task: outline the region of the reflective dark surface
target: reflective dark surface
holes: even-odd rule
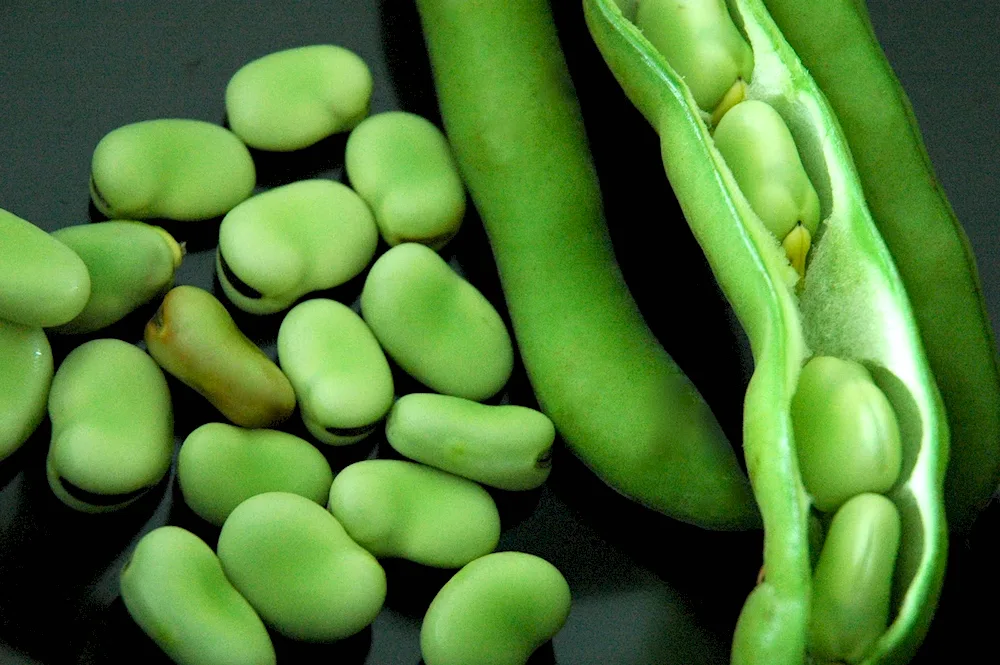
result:
[[[121,124],[158,117],[188,117],[224,123],[223,91],[230,76],[245,62],[275,50],[313,43],[337,43],[364,57],[376,80],[372,113],[400,108],[438,120],[415,10],[409,0],[298,2],[38,2],[7,0],[0,9],[0,206],[49,230],[100,219],[88,198],[89,159],[98,139]],[[541,490],[522,494],[496,492],[504,526],[501,547],[543,555],[563,571],[573,591],[574,607],[565,629],[531,663],[654,665],[727,662],[733,624],[760,566],[760,534],[710,534],[639,508],[607,489],[565,451],[557,449],[551,479]],[[50,427],[45,422],[22,450],[0,465],[0,663],[163,663],[165,658],[131,621],[118,597],[117,576],[138,537],[165,522],[187,527],[213,545],[219,532],[185,508],[172,476],[138,504],[116,514],[90,517],[67,509],[50,494],[43,472]],[[744,346],[663,177],[657,138],[619,92],[585,33],[578,2],[556,2],[557,19],[586,118],[620,264],[652,328],[711,403],[732,441],[739,441],[742,397],[750,367]],[[1000,322],[1000,256],[997,251],[1000,117],[1000,22],[993,2],[918,3],[870,2],[876,28],[914,104],[934,165],[973,243],[993,324]],[[953,543],[944,597],[919,663],[937,663],[957,645],[989,647],[997,613],[1000,507],[990,506],[969,538]],[[326,662],[415,665],[420,662],[418,628],[427,604],[451,573],[389,561],[387,606],[371,628],[339,644],[316,646],[275,639],[280,663]],[[333,137],[310,149],[287,155],[255,153],[259,190],[315,175],[343,180],[344,137]],[[479,220],[471,211],[459,236],[442,253],[502,309],[502,296]],[[176,281],[211,289],[226,303],[214,275],[218,221],[166,225],[189,249]],[[197,425],[222,418],[201,397],[172,379],[178,444]],[[151,305],[104,332],[80,338],[50,336],[58,361],[82,340],[108,335],[139,343]],[[239,326],[272,356],[281,314],[259,317],[232,310]],[[391,455],[378,433],[367,444],[326,450],[335,469],[373,454]],[[520,368],[502,399],[531,405],[532,397]],[[323,295],[356,304],[363,277]],[[397,372],[400,392],[420,388]],[[295,419],[288,429],[309,439]]]

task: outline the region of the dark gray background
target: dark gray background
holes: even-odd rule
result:
[[[156,117],[192,117],[222,123],[224,85],[241,64],[274,50],[313,43],[336,43],[356,51],[369,63],[376,81],[372,112],[401,108],[437,118],[414,10],[407,0],[299,2],[49,2],[6,0],[0,8],[0,206],[47,229],[99,219],[87,204],[90,154],[100,137],[121,124]],[[573,611],[565,629],[531,663],[653,665],[726,662],[733,623],[760,564],[760,534],[708,534],[651,513],[620,499],[560,450],[551,481],[543,490],[518,496],[498,494],[505,529],[501,547],[540,553],[563,570],[574,592]],[[44,424],[22,451],[0,466],[0,662],[86,663],[165,662],[154,645],[132,624],[117,597],[117,574],[137,536],[166,521],[190,527],[211,542],[218,534],[184,509],[171,479],[146,501],[116,516],[77,515],[50,497],[41,471],[49,429]],[[587,119],[617,251],[629,282],[653,328],[710,401],[732,439],[739,441],[740,402],[748,371],[724,306],[680,217],[666,242],[651,243],[641,214],[652,205],[677,213],[659,164],[655,137],[621,97],[583,31],[577,2],[556,2],[557,17]],[[913,103],[935,168],[973,244],[993,325],[1000,323],[1000,257],[997,249],[1000,128],[1000,14],[992,0],[931,3],[870,1],[877,32]],[[956,645],[990,647],[998,613],[989,606],[997,596],[1000,511],[992,505],[969,538],[953,544],[943,603],[918,663],[936,663]],[[400,564],[387,564],[391,595],[373,629],[335,646],[307,647],[277,640],[280,663],[329,662],[414,665],[420,661],[417,634],[423,609],[448,574]],[[342,140],[334,139],[290,159],[256,155],[263,186],[312,175],[341,178]],[[502,304],[488,249],[474,214],[446,253],[495,303]],[[214,289],[211,263],[217,223],[170,228],[192,248],[176,280]],[[179,438],[214,415],[194,394],[173,381]],[[271,353],[278,318],[235,314],[242,328]],[[138,342],[146,310],[107,333]],[[369,454],[369,447],[329,453],[335,467]],[[520,372],[507,393],[512,402],[531,403]],[[350,302],[357,294],[356,282],[332,294]],[[78,341],[55,339],[57,359]]]

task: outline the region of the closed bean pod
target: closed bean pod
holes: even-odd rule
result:
[[[48,327],[66,323],[79,314],[86,304],[90,293],[90,279],[86,264],[74,251],[35,225],[0,208],[0,319],[34,327]]]
[[[55,328],[58,333],[86,333],[96,331],[116,322],[140,306],[163,294],[172,286],[175,272],[182,260],[183,250],[173,238],[161,228],[134,221],[110,221],[105,223],[75,225],[58,230],[51,235],[75,251],[83,260],[87,267],[91,282],[90,296],[82,312],[69,322]]]
[[[544,483],[550,473],[555,430],[551,420],[541,412],[517,405],[486,405],[456,397],[426,393],[412,393],[402,397],[393,405],[386,423],[386,438],[396,451],[419,462],[504,490],[526,490],[535,488]]]
[[[345,638],[360,631],[373,621],[383,605],[386,591],[385,573],[375,558],[352,540],[333,516],[324,508],[301,496],[282,492],[272,492],[258,495],[244,501],[228,517],[219,536],[217,552],[227,577],[267,623],[281,634],[294,639],[313,642],[329,642]]]
[[[533,555],[517,552],[499,552],[479,558],[465,566],[442,587],[429,606],[421,627],[421,652],[426,665],[525,665],[533,652],[550,639],[562,628],[570,612],[571,598],[569,586],[560,572],[545,560]]]
[[[500,535],[500,518],[494,501],[483,488],[471,481],[427,466],[401,460],[368,460],[349,465],[336,476],[330,489],[328,509],[356,542],[379,558],[401,558],[438,568],[457,568],[494,550]]]
[[[288,379],[263,351],[241,332],[224,306],[211,294],[197,287],[182,285],[174,288],[166,295],[159,309],[145,328],[145,341],[150,354],[161,367],[206,398],[232,423],[245,427],[268,427],[287,420],[295,408],[295,395]]]
[[[112,219],[134,219],[165,218],[182,221],[195,221],[221,216],[250,195],[256,183],[255,166],[247,148],[236,135],[222,127],[203,121],[188,119],[156,119],[126,125],[110,132],[99,141],[92,158],[90,190],[93,203],[101,213]]]
[[[225,100],[228,123],[233,131],[250,146],[269,151],[291,151],[307,147],[332,134],[349,130],[356,126],[368,113],[373,86],[372,74],[362,59],[347,49],[332,45],[311,45],[271,53],[244,65],[233,76],[226,87]]]
[[[121,597],[130,615],[143,631],[178,665],[274,665],[276,657],[271,640],[259,616],[227,579],[216,555],[206,543],[192,533],[174,526],[164,526],[153,530],[142,537],[120,576]]]
[[[30,437],[44,417],[50,385],[53,377],[53,358],[51,348],[42,328],[19,325],[0,319],[0,461],[11,455]]]
[[[221,423],[206,423],[190,433],[181,446],[177,464],[178,483],[185,501],[194,512],[216,526],[221,526],[234,508],[247,498],[270,491],[282,491],[300,495],[322,505],[326,503],[334,475],[325,457],[312,445],[300,438],[284,432],[264,429],[248,430]]]
[[[363,200],[349,188],[338,182],[318,179],[297,182],[270,190],[245,201],[227,214],[220,227],[216,266],[218,278],[227,297],[240,309],[257,314],[271,313],[287,308],[300,297],[312,291],[333,288],[358,275],[370,262],[376,250],[378,233],[374,218]]]
[[[345,168],[352,186],[371,207],[383,238],[391,246],[406,242],[418,242],[439,250],[458,232],[465,210],[465,191],[446,138],[434,124],[419,116],[404,112],[386,112],[367,118],[348,137],[345,154]]]
[[[173,450],[173,415],[169,389],[161,370],[147,354],[137,347],[116,339],[99,339],[80,345],[67,356],[55,373],[49,395],[48,410],[52,426],[51,442],[46,463],[48,482],[55,495],[66,505],[83,512],[102,512],[121,508],[135,501],[158,483],[168,471]]]
[[[507,382],[513,367],[513,349],[511,340],[503,321],[493,306],[475,287],[455,273],[437,253],[425,246],[415,243],[404,243],[389,250],[374,263],[366,279],[361,296],[362,315],[386,351],[404,370],[435,391],[474,400],[485,400],[497,393]]]
[[[303,420],[310,432],[322,442],[335,445],[349,444],[361,440],[370,434],[392,405],[394,392],[391,370],[377,339],[359,315],[342,303],[326,299],[313,299],[299,304],[286,315],[279,330],[277,343],[279,362],[295,391]]]

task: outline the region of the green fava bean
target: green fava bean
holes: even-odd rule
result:
[[[550,639],[562,628],[570,612],[571,598],[569,586],[560,572],[545,560],[533,555],[517,552],[498,552],[480,558],[468,564],[447,582],[432,601],[425,615],[421,629],[421,652],[426,665],[524,665],[535,650]]]
[[[803,367],[791,406],[791,413],[802,480],[816,507],[823,511],[833,511],[852,496],[865,492],[887,493],[899,477],[902,455],[899,428],[895,414],[885,394],[876,386],[867,370],[858,363],[831,357],[814,357]]]
[[[50,345],[42,328],[25,326],[0,320],[0,461],[11,455],[29,438],[44,417],[50,385],[53,377],[53,359]]]
[[[79,314],[86,304],[90,293],[90,277],[84,262],[74,251],[43,230],[5,210],[0,209],[0,318],[27,326],[49,327],[66,323]]]
[[[359,56],[344,48],[331,45],[311,45],[272,53],[244,65],[232,78],[226,88],[225,99],[228,122],[233,131],[250,146],[268,151],[291,151],[307,147],[332,134],[352,129],[367,115],[373,88],[372,76],[367,66]]]
[[[809,633],[810,650],[817,663],[860,663],[888,625],[893,572],[899,548],[901,527],[899,512],[890,500],[878,494],[860,494],[846,502],[836,513],[830,526],[814,572]]]
[[[208,545],[192,533],[174,526],[165,526],[152,530],[142,538],[120,576],[121,596],[128,612],[141,629],[178,665],[274,665],[276,657],[270,637],[259,616],[226,578],[218,558]]]
[[[386,351],[404,370],[435,391],[478,401],[491,397],[505,385],[513,369],[513,348],[509,334],[498,312],[476,288],[456,274],[436,252],[421,244],[404,243],[389,250],[374,263],[367,277],[361,296],[362,315]]]
[[[426,393],[411,393],[397,400],[390,411],[386,425],[386,439],[398,453],[417,461],[501,489],[514,491],[533,489],[544,483],[550,472],[555,430],[551,420],[539,411],[516,405],[486,405],[456,397]]]
[[[325,457],[313,446],[303,439],[284,432],[264,429],[249,430],[222,423],[208,423],[192,431],[182,445],[178,456],[177,477],[185,502],[195,513],[216,526],[221,526],[232,511],[243,501],[258,494],[273,491],[290,492],[307,498],[321,505],[325,505],[334,475]]]
[[[166,295],[158,311],[146,326],[145,341],[150,354],[165,370],[204,396],[232,423],[245,427],[267,427],[285,421],[295,409],[295,396],[291,384],[274,362],[241,332],[224,306],[208,292],[193,286],[182,285],[174,288]]]
[[[221,223],[216,264],[217,274],[226,296],[240,309],[255,314],[266,314],[284,309],[310,291],[333,288],[356,276],[368,265],[375,253],[378,240],[378,229],[368,206],[353,190],[338,182],[317,179],[297,182],[270,190],[245,201],[228,213]]]
[[[204,220],[223,215],[250,195],[256,183],[255,167],[249,151],[236,135],[222,127],[203,121],[187,119],[157,119],[130,124],[114,130],[102,138],[95,149],[92,160],[91,199],[100,212],[112,219],[134,219],[165,218],[182,221]]]
[[[82,312],[69,322],[55,328],[58,333],[85,333],[92,332],[113,324],[140,306],[163,294],[172,286],[175,272],[182,260],[183,249],[168,233],[159,227],[131,221],[110,221],[101,223],[71,226],[56,231],[52,235],[75,251],[87,266],[91,282],[90,297]]]
[[[322,442],[334,445],[350,444],[367,437],[392,406],[394,394],[392,374],[387,360],[375,336],[359,315],[343,304],[328,299],[312,299],[299,304],[286,315],[279,330],[277,343],[279,362],[295,390],[303,420],[310,432]]]
[[[711,112],[717,108],[734,86],[745,86],[750,80],[754,65],[753,52],[734,24],[724,0],[639,0],[633,22],[686,82],[698,106],[704,111]],[[743,96],[738,92],[737,101]]]
[[[458,568],[477,558],[494,551],[500,535],[500,520],[496,505],[489,493],[472,481],[426,466],[401,460],[368,460],[349,465],[336,476],[330,489],[328,508],[354,541],[379,558],[401,558],[438,568]]]
[[[375,558],[355,543],[327,510],[306,498],[291,493],[273,492],[258,495],[244,501],[228,517],[219,536],[217,551],[226,575],[268,624],[288,638],[312,642],[329,642],[345,638],[360,631],[373,621],[383,605],[386,591],[386,574]]]
[[[173,450],[173,415],[169,390],[164,376],[154,361],[139,348],[116,339],[99,339],[80,345],[67,356],[55,373],[49,394],[48,409],[52,425],[51,443],[47,459],[47,477],[53,492],[66,505],[85,512],[103,512],[123,507],[136,500],[161,480],[168,470]]]
[[[345,153],[345,167],[352,186],[371,207],[383,238],[391,246],[406,242],[417,242],[440,250],[458,231],[465,213],[465,191],[446,138],[434,124],[419,116],[404,112],[386,112],[367,118],[349,135]]]

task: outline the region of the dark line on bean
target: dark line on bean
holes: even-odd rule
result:
[[[234,273],[225,259],[220,248],[219,253],[219,262],[223,273],[230,284],[236,291],[245,297],[252,299],[259,299],[263,297],[263,294],[247,284]]]

